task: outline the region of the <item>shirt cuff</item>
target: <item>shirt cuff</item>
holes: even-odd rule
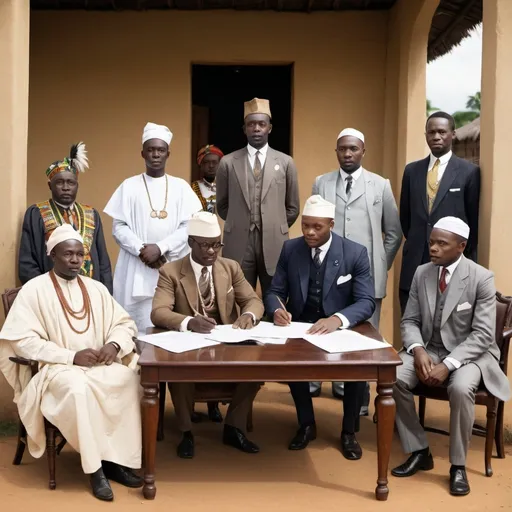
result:
[[[253,321],[253,325],[256,325],[256,321],[257,322],[255,314],[249,311],[247,312],[243,312],[241,316],[243,315],[247,315],[248,314],[252,316]]]
[[[169,252],[169,248],[167,244],[163,242],[157,242],[156,244],[159,248],[161,252],[161,256],[165,256],[166,253]]]
[[[181,322],[180,326],[180,330],[181,332],[185,332],[188,331],[188,325],[189,321],[194,317],[188,316]]]
[[[350,327],[350,323],[349,321],[343,314],[339,313],[334,313],[333,317],[334,316],[338,317],[342,323],[339,329],[346,329]]]
[[[67,364],[71,366],[74,365],[74,360],[76,353],[76,351],[69,350],[68,361],[67,359]]]
[[[406,350],[408,354],[412,354],[413,353],[413,349],[417,347],[425,347],[420,343],[413,343],[413,344],[406,349]]]
[[[453,358],[450,357],[446,357],[443,361],[443,363],[447,366],[450,371],[453,371],[460,368],[461,367],[461,363],[457,360]]]

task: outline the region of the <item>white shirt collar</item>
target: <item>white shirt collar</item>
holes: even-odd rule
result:
[[[460,263],[462,259],[462,255],[461,255],[458,260],[453,263],[447,267],[446,268],[449,276],[451,277]],[[442,271],[443,267],[439,267],[439,276]]]
[[[450,150],[449,152],[439,158],[440,162],[440,165],[444,165],[448,163],[448,162],[452,156],[452,151]],[[429,169],[434,165],[438,158],[439,157],[435,157],[432,153],[430,154]]]
[[[198,282],[201,275],[202,269],[204,266],[199,264],[193,260],[191,253],[190,255],[190,262],[196,278],[196,282],[197,280]],[[206,266],[206,267],[210,273],[211,272],[212,266],[211,264],[210,266]]]
[[[68,210],[73,210],[74,208],[74,202],[71,204],[67,206],[61,204],[54,200],[54,203],[61,208],[65,210],[70,209]]]
[[[362,171],[363,169],[361,165],[357,170],[350,174],[355,182],[356,180],[362,175]],[[346,180],[349,175],[349,173],[347,173],[342,169],[340,167],[340,174],[344,182]]]
[[[326,254],[326,253],[329,249],[332,242],[332,234],[331,232],[329,239],[326,243],[319,247],[320,251],[321,249],[320,255],[322,256]],[[312,257],[314,258],[316,250],[316,248],[312,248],[311,251]]]
[[[259,151],[263,158],[265,158],[269,147],[268,143],[260,149],[259,150],[253,147],[249,144],[247,145],[247,149],[250,156],[250,157],[254,157],[258,151]]]

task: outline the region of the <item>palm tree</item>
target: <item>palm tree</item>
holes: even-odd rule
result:
[[[427,117],[434,112],[441,110],[437,107],[434,107],[429,99],[427,99],[426,102],[426,113]]]
[[[477,111],[479,114],[481,110],[481,93],[480,91],[471,96],[469,96],[465,107],[473,111]]]
[[[472,110],[465,111],[458,111],[452,114],[455,122],[455,127],[456,129],[469,123],[480,116],[480,113]]]

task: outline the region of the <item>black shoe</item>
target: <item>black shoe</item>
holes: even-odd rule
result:
[[[218,402],[208,402],[208,416],[210,421],[213,422],[218,423],[222,423],[223,419],[223,417],[220,411],[218,406]]]
[[[341,438],[341,451],[344,457],[349,460],[357,460],[361,459],[362,455],[362,450],[356,438],[355,434],[343,433],[342,431]]]
[[[320,396],[321,394],[321,387],[319,387],[319,388],[312,392],[310,392],[310,396],[313,398],[316,398]]]
[[[311,424],[313,425],[302,426],[299,428],[296,434],[293,438],[289,444],[289,450],[300,450],[304,449],[308,446],[309,442],[315,440],[317,435],[316,428],[316,424]]]
[[[428,447],[426,449],[414,452],[410,456],[406,461],[406,462],[391,470],[391,474],[396,477],[408,477],[413,475],[419,471],[428,471],[434,468],[433,458]]]
[[[334,387],[332,390],[332,396],[336,399],[343,401],[344,399],[344,395],[339,393],[340,392],[335,391]]]
[[[244,452],[253,454],[259,452],[259,447],[254,443],[249,440],[242,431],[234,427],[229,425],[225,425],[223,435],[223,443],[238,449]]]
[[[185,459],[189,459],[193,458],[194,454],[194,438],[192,432],[188,431],[183,433],[182,439],[179,444],[177,448],[177,453],[178,457]]]
[[[465,467],[457,466],[452,466],[450,469],[450,494],[457,496],[462,496],[466,495],[470,493],[470,487],[468,481],[466,472]]]
[[[94,473],[90,474],[90,482],[93,494],[97,499],[104,501],[113,501],[114,495],[109,482],[106,477],[104,473],[102,467]]]
[[[107,479],[114,481],[123,485],[127,487],[134,488],[138,488],[143,486],[144,482],[142,478],[134,473],[132,469],[126,467],[109,461],[103,461],[102,464],[104,473]]]
[[[360,411],[359,415],[365,417],[369,416],[369,407],[367,406],[362,406],[360,410]]]

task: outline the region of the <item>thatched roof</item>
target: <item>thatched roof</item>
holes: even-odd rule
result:
[[[457,129],[456,132],[455,140],[459,142],[470,141],[477,141],[480,137],[480,116],[471,122]]]
[[[108,11],[166,9],[193,10],[225,9],[248,10],[270,10],[290,12],[337,11],[350,10],[387,10],[392,8],[398,0],[30,0],[31,8],[35,10],[97,10]],[[459,44],[482,20],[482,0],[441,0],[433,19],[428,41],[428,60],[431,61],[443,55]]]

